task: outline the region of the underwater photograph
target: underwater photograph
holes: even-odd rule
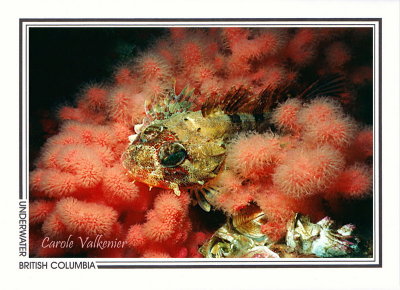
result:
[[[376,241],[374,208],[378,193],[374,191],[374,155],[374,111],[374,36],[372,27],[290,27],[234,26],[186,27],[165,27],[29,27],[29,107],[29,257],[114,258],[260,258],[268,259],[289,258],[374,258]]]

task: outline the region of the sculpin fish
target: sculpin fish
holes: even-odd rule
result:
[[[223,168],[226,155],[226,147],[231,139],[242,131],[264,131],[269,128],[270,109],[285,92],[267,89],[255,96],[249,90],[242,88],[237,89],[233,88],[224,96],[217,98],[211,98],[197,110],[193,109],[193,91],[186,88],[178,95],[172,90],[165,95],[153,100],[150,106],[146,106],[146,117],[143,123],[135,126],[135,134],[129,137],[131,143],[122,156],[123,164],[132,180],[144,183],[151,187],[171,189],[179,196],[181,190],[190,190],[194,191],[198,200],[203,199],[214,190],[212,181]],[[305,99],[320,95],[334,95],[340,93],[343,79],[336,76],[328,76],[313,83],[297,96]],[[205,202],[200,202],[200,206],[208,211],[211,207]]]
[[[133,179],[144,183],[152,187],[171,189],[179,196],[181,189],[190,189],[203,187],[218,174],[222,167],[225,159],[227,142],[240,131],[246,131],[255,130],[264,126],[268,123],[269,113],[236,113],[255,100],[247,90],[242,88],[232,91],[220,101],[216,101],[204,104],[199,111],[189,111],[190,103],[189,98],[192,93],[185,90],[180,96],[173,95],[164,106],[154,107],[149,114],[153,116],[152,121],[136,126],[136,134],[130,137],[131,143],[123,156],[123,164]]]

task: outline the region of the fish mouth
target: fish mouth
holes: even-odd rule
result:
[[[147,185],[150,189],[151,190],[154,186],[155,188],[168,189],[173,190],[176,195],[179,196],[181,192],[178,184],[173,182],[171,182],[161,179],[155,178],[154,174],[157,173],[154,171],[148,174],[144,173],[140,174],[129,172],[129,174],[133,182],[139,182]]]
[[[156,170],[152,171],[136,170],[131,171],[130,169],[129,174],[130,180],[131,178],[133,182],[139,182],[145,184],[151,188],[153,187],[165,189],[172,189],[173,185],[169,182],[159,177],[159,175]]]

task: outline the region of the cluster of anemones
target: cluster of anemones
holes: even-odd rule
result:
[[[265,233],[273,239],[278,241],[285,235],[287,223],[294,213],[299,212],[310,216],[317,220],[325,216],[324,202],[333,202],[339,199],[361,199],[371,194],[372,184],[372,169],[368,161],[372,154],[373,142],[372,129],[361,128],[350,118],[345,115],[338,104],[326,98],[318,98],[305,105],[295,98],[281,104],[273,113],[273,121],[280,130],[280,134],[249,134],[239,135],[230,148],[226,161],[227,169],[221,176],[219,182],[222,187],[222,193],[216,200],[220,208],[230,214],[234,214],[252,202],[257,203],[266,214],[269,221],[264,227]]]
[[[120,157],[127,146],[135,124],[140,123],[145,115],[144,107],[145,101],[174,87],[177,93],[187,86],[195,89],[196,104],[200,105],[208,98],[224,94],[233,87],[247,87],[256,95],[267,88],[272,90],[288,85],[301,87],[301,72],[305,67],[317,76],[329,73],[341,73],[355,85],[362,85],[371,79],[371,67],[351,63],[352,55],[351,46],[343,36],[354,32],[344,29],[260,29],[226,28],[194,29],[172,28],[169,35],[156,42],[152,49],[140,55],[127,65],[118,67],[112,81],[106,84],[88,86],[80,95],[75,105],[61,107],[58,114],[60,124],[58,132],[47,140],[30,176],[30,255],[42,256],[161,257],[199,257],[198,248],[210,234],[201,222],[190,220],[190,195],[183,193],[179,198],[168,190],[150,189],[145,185],[131,182],[121,164]],[[252,202],[257,203],[267,215],[269,222],[263,226],[263,231],[276,241],[284,235],[286,222],[294,212],[301,212],[318,219],[324,215],[322,203],[343,198],[364,198],[371,190],[371,168],[366,161],[372,154],[372,131],[359,125],[343,113],[340,105],[326,97],[303,104],[301,100],[291,99],[283,103],[274,111],[273,121],[280,132],[274,133],[239,135],[229,147],[226,164],[228,169],[218,178],[223,190],[216,200],[217,207],[227,214],[233,214]],[[128,247],[103,250],[94,249],[42,248],[41,242],[45,236],[58,241],[71,236],[75,240],[79,236],[94,237],[98,236],[125,241]],[[344,94],[341,101],[349,101],[349,96]]]

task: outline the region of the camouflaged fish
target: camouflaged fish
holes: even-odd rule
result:
[[[131,143],[123,155],[123,164],[132,179],[146,184],[151,187],[171,189],[179,196],[181,190],[188,190],[193,191],[197,198],[201,207],[206,211],[210,211],[209,196],[214,194],[216,189],[211,182],[223,168],[226,155],[226,147],[230,140],[240,132],[245,131],[264,131],[269,128],[269,123],[271,107],[284,92],[267,89],[255,97],[249,90],[242,87],[238,89],[233,88],[225,96],[217,98],[211,98],[197,110],[192,110],[194,91],[186,88],[177,96],[174,90],[169,92],[164,96],[157,98],[146,108],[146,117],[142,124],[134,126],[136,134],[129,137]],[[303,97],[321,95],[331,95],[338,92],[340,81],[335,76],[315,82],[300,95]]]

